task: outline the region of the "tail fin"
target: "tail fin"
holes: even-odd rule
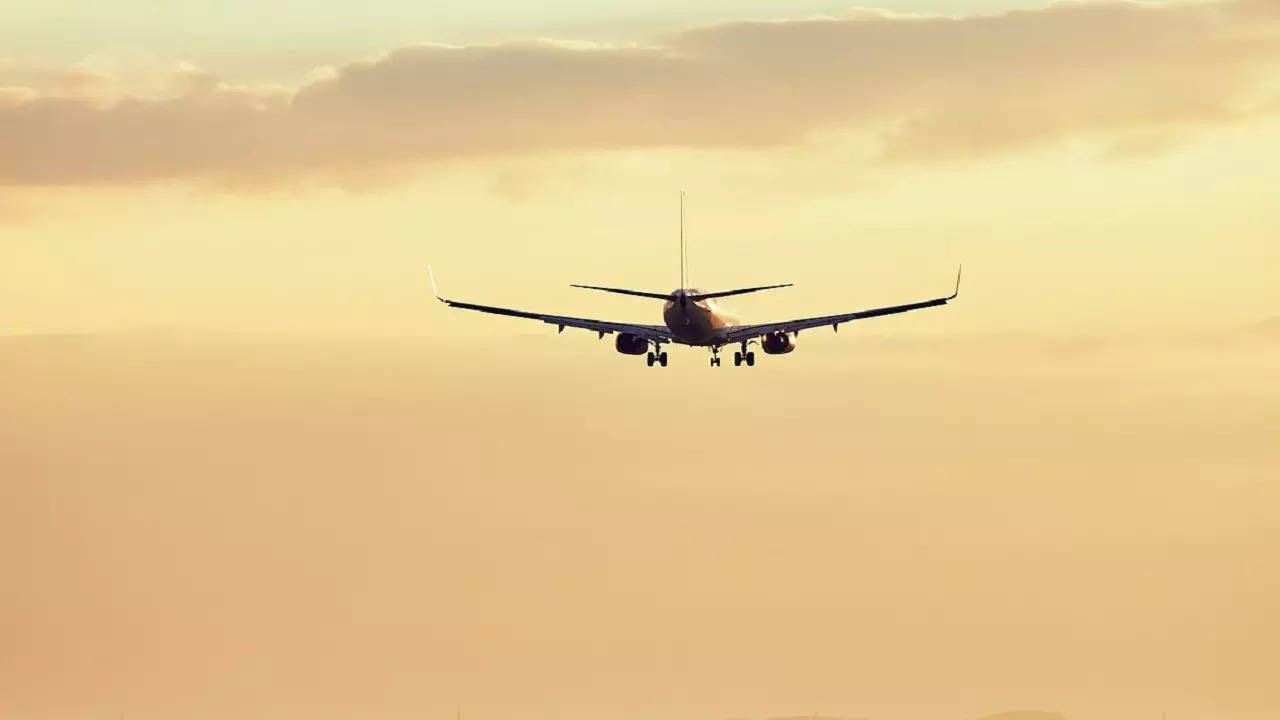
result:
[[[684,206],[685,192],[682,188],[680,195],[679,229],[680,235],[680,289],[684,290],[688,288],[687,279],[687,248],[684,229]]]
[[[674,293],[658,293],[619,288],[574,284],[570,287],[590,289],[625,295],[657,299],[672,300],[679,297],[682,303],[743,294],[791,286],[791,283],[743,288],[725,291],[690,294],[685,293],[688,287],[687,245],[684,224],[684,210],[685,190],[680,190],[679,219],[680,261],[680,289]]]
[[[680,267],[680,292],[688,288],[687,269],[687,247],[684,229],[684,206],[685,190],[680,190],[679,217]],[[657,293],[618,288],[572,284],[571,287],[582,288],[633,296],[667,300],[672,299],[676,293]]]

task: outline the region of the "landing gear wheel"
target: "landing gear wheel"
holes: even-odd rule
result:
[[[734,363],[735,367],[741,365],[743,361],[743,355],[740,351],[735,351],[734,356]]]
[[[654,353],[650,352],[647,356],[646,360],[647,366],[651,367],[654,365],[656,358]]]
[[[718,367],[721,363],[720,358],[716,357],[712,357],[710,360],[710,365],[713,367]]]
[[[755,352],[748,352],[745,356],[745,360],[748,366],[754,366],[755,362]]]
[[[668,355],[665,351],[658,354],[658,361],[662,367],[667,367],[668,363]]]

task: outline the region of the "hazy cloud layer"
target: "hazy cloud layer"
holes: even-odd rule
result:
[[[428,161],[474,154],[674,146],[755,146],[806,141],[827,132],[861,132],[882,160],[915,162],[974,157],[1083,136],[1113,144],[1112,158],[1160,152],[1188,128],[1230,122],[1276,110],[1280,64],[1280,5],[1269,0],[1226,0],[1209,3],[1150,5],[1122,2],[1059,3],[1042,10],[960,18],[917,18],[858,11],[845,18],[719,25],[684,32],[653,46],[611,47],[543,42],[474,47],[418,46],[398,49],[377,60],[317,71],[299,88],[237,88],[190,68],[174,74],[164,91],[130,94],[84,66],[57,73],[0,65],[0,182],[11,184],[130,182],[200,174],[268,178]]]

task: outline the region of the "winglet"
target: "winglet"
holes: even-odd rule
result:
[[[953,294],[947,299],[953,299],[957,297],[959,293],[962,269],[962,263],[959,267],[957,272],[955,288]]]
[[[444,299],[439,295],[432,267],[429,264],[428,269],[429,276],[433,294],[437,299],[444,303]]]

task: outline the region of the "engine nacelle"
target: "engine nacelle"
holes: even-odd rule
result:
[[[761,346],[764,352],[768,354],[784,354],[792,352],[795,348],[795,343],[793,337],[788,333],[779,331],[766,334],[761,339]]]
[[[615,339],[615,349],[620,353],[630,355],[645,355],[649,350],[649,343],[647,339],[628,333],[618,333]]]

